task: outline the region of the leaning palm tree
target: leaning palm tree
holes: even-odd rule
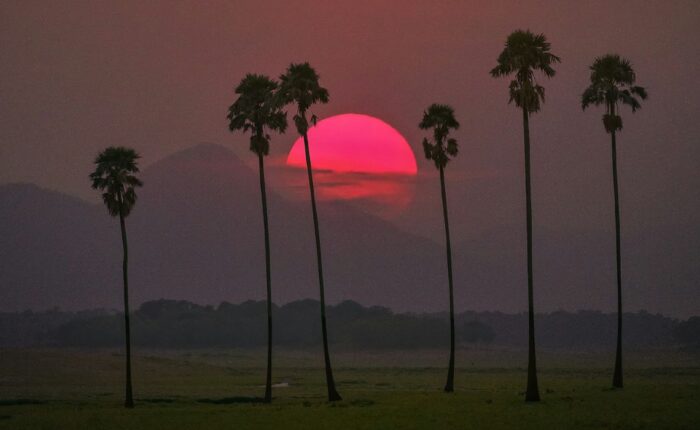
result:
[[[270,403],[272,398],[272,313],[270,253],[266,188],[264,169],[264,156],[268,155],[270,137],[265,130],[270,130],[283,133],[287,127],[286,114],[282,112],[274,93],[277,89],[277,83],[265,75],[247,74],[238,85],[234,91],[239,96],[229,108],[227,117],[230,131],[250,132],[250,150],[256,154],[258,158],[260,186],[262,203],[265,249],[267,304],[267,318],[268,340],[266,385],[264,399],[265,403]]]
[[[561,60],[550,52],[550,45],[543,34],[535,34],[530,31],[517,30],[508,36],[504,49],[500,54],[497,60],[497,66],[490,71],[492,77],[500,77],[514,74],[516,78],[509,83],[509,103],[514,102],[516,106],[522,110],[524,135],[525,180],[526,202],[528,291],[529,336],[528,373],[526,396],[526,401],[539,401],[539,392],[537,379],[534,323],[532,248],[532,217],[531,196],[529,119],[530,115],[539,111],[544,99],[545,89],[535,81],[535,72],[539,71],[549,78],[555,76],[555,71],[552,66]]]
[[[327,335],[324,283],[321,245],[312,171],[312,166],[307,133],[310,125],[316,125],[316,116],[312,114],[310,118],[306,118],[310,107],[316,103],[328,103],[329,95],[328,90],[320,86],[319,75],[307,62],[300,64],[291,64],[285,73],[280,78],[281,83],[278,94],[283,103],[296,105],[297,111],[293,118],[298,132],[303,137],[305,150],[305,154],[311,201],[316,247],[319,284],[320,291],[321,323],[328,397],[329,402],[342,400],[336,389],[331,366]]]
[[[606,132],[611,134],[612,165],[616,238],[617,288],[617,325],[618,323],[616,356],[613,380],[613,387],[623,388],[622,359],[622,289],[620,223],[616,141],[616,132],[622,129],[622,119],[619,115],[619,104],[627,105],[631,107],[633,113],[642,106],[637,98],[644,100],[648,97],[645,88],[635,85],[636,75],[629,61],[614,54],[609,54],[595,59],[591,67],[590,86],[582,93],[581,103],[584,110],[591,105],[605,105],[605,112],[603,122]]]
[[[455,337],[453,287],[452,259],[447,205],[444,170],[451,157],[455,157],[458,152],[457,140],[449,137],[450,130],[458,130],[459,124],[455,118],[453,108],[447,105],[431,104],[425,112],[418,127],[423,130],[432,130],[433,134],[432,142],[427,138],[423,138],[423,146],[426,158],[433,161],[439,171],[445,232],[449,291],[450,325],[450,354],[447,380],[444,390],[448,392],[453,392],[454,388]]]
[[[140,157],[133,149],[121,147],[109,147],[100,153],[96,158],[95,163],[96,167],[94,172],[89,175],[92,183],[92,188],[102,192],[102,198],[111,216],[119,216],[123,249],[123,287],[125,330],[126,358],[126,390],[125,407],[133,408],[134,404],[132,391],[130,329],[128,291],[128,249],[125,219],[130,213],[136,203],[137,197],[135,189],[143,185],[141,181],[134,175],[139,172],[137,161]]]

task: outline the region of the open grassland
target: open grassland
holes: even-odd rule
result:
[[[445,377],[446,351],[354,352],[335,351],[334,360],[336,379],[344,401],[333,404],[326,403],[321,351],[278,351],[275,356],[274,383],[283,385],[273,389],[273,405],[257,404],[257,397],[262,395],[264,378],[264,351],[218,350],[192,351],[136,351],[134,366],[134,386],[137,405],[132,411],[123,409],[123,356],[119,351],[64,349],[0,349],[0,429],[141,429],[156,428],[179,429],[249,429],[266,428],[289,429],[386,429],[510,428],[565,429],[570,428],[697,429],[700,422],[700,355],[688,353],[655,351],[629,353],[627,357],[626,386],[624,390],[609,390],[612,353],[541,352],[539,357],[542,403],[524,404],[525,356],[522,351],[491,349],[459,349],[455,394],[440,392]]]

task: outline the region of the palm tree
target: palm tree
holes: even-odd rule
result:
[[[258,155],[259,174],[263,216],[265,248],[265,259],[266,271],[268,340],[267,363],[266,385],[264,401],[270,404],[272,397],[272,313],[270,253],[266,189],[264,169],[264,156],[268,155],[270,136],[264,131],[267,129],[283,133],[287,127],[286,114],[282,112],[274,93],[279,85],[265,75],[247,74],[235,89],[235,93],[239,95],[228,111],[229,128],[231,132],[236,131],[251,132],[250,141],[250,150]]]
[[[550,44],[543,34],[535,34],[530,31],[516,30],[508,36],[504,49],[500,54],[497,60],[497,66],[490,71],[492,77],[500,77],[515,74],[515,79],[510,82],[509,89],[509,103],[514,102],[517,107],[521,108],[523,117],[525,172],[527,247],[529,333],[528,374],[526,397],[526,401],[540,401],[537,378],[534,321],[533,286],[532,251],[532,222],[530,160],[529,116],[539,111],[544,99],[545,89],[535,81],[535,71],[541,71],[548,79],[556,75],[552,65],[561,61],[558,57],[550,53]]]
[[[319,84],[319,74],[307,63],[291,64],[285,73],[280,78],[281,83],[278,94],[283,103],[296,105],[297,111],[293,118],[298,132],[303,138],[304,142],[306,162],[310,193],[316,245],[318,275],[320,292],[321,322],[328,397],[329,402],[342,400],[336,389],[333,377],[328,344],[325,305],[325,297],[321,245],[312,171],[312,166],[307,132],[311,124],[316,125],[316,116],[312,114],[310,118],[306,117],[311,106],[317,103],[329,103],[329,92]]]
[[[452,260],[447,206],[444,170],[451,157],[455,157],[459,153],[456,139],[448,137],[451,130],[457,130],[459,125],[454,116],[454,109],[448,105],[432,104],[423,114],[423,118],[419,125],[419,129],[426,130],[433,129],[433,139],[432,144],[427,137],[422,142],[426,158],[433,161],[439,170],[446,242],[449,294],[450,320],[450,355],[447,380],[444,390],[448,392],[453,392],[454,388],[455,337]]]
[[[143,185],[141,181],[134,175],[139,172],[137,161],[140,157],[133,149],[121,147],[108,147],[97,156],[95,160],[96,167],[94,172],[89,175],[92,183],[92,188],[102,192],[102,198],[111,216],[119,216],[123,249],[123,285],[126,353],[126,390],[125,407],[133,408],[134,404],[132,391],[130,329],[128,291],[128,248],[125,218],[129,215],[135,204],[137,199],[135,188]]]
[[[631,107],[633,113],[642,106],[637,98],[647,99],[647,91],[642,87],[635,85],[636,75],[629,61],[614,54],[609,54],[595,59],[591,68],[590,85],[582,94],[581,103],[584,110],[591,105],[605,105],[605,112],[603,122],[606,132],[611,134],[612,164],[616,237],[617,289],[617,321],[618,325],[617,336],[617,346],[613,382],[613,388],[623,388],[622,361],[622,293],[620,220],[616,144],[616,132],[622,129],[622,119],[619,115],[619,104],[627,105]]]

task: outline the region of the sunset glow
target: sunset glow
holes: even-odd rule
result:
[[[340,172],[416,175],[417,169],[415,157],[405,138],[395,129],[383,121],[370,116],[358,114],[342,114],[319,121],[317,125],[309,130],[308,134],[312,163],[314,170],[326,170]],[[287,158],[287,164],[296,167],[306,167],[303,138],[299,137],[295,142]]]
[[[363,209],[375,214],[391,218],[402,212],[413,199],[414,185],[417,169],[415,156],[406,139],[395,129],[380,119],[360,114],[343,114],[324,119],[308,131],[310,151],[318,200],[326,201],[338,200],[358,203]],[[289,176],[288,181],[300,199],[308,198],[308,186],[305,172],[301,175],[306,166],[303,137],[295,141],[285,163],[300,174]]]

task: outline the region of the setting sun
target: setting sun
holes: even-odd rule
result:
[[[396,130],[384,121],[367,115],[357,114],[342,114],[319,121],[317,125],[309,130],[308,134],[311,156],[314,169],[331,171],[341,173],[363,173],[416,175],[417,169],[415,157],[405,138]],[[296,167],[306,167],[303,138],[299,137],[295,142],[287,158],[287,164]]]

